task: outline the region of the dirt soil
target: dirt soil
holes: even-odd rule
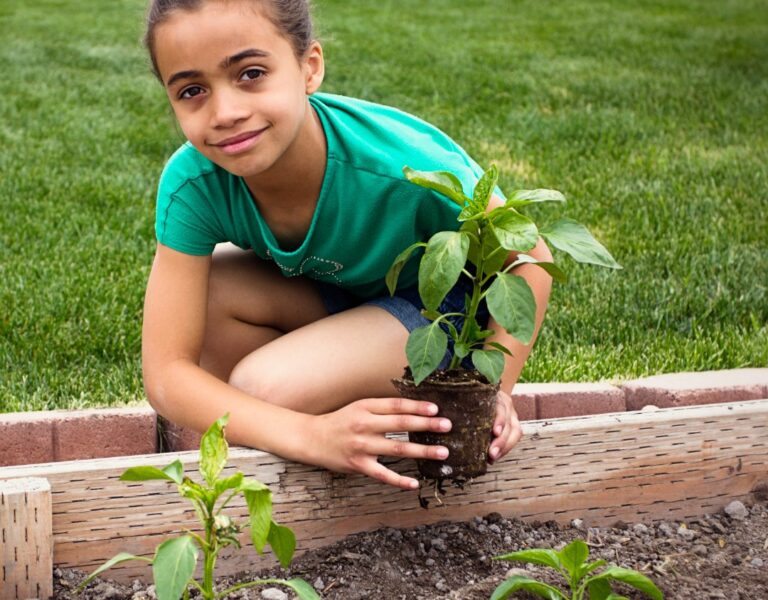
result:
[[[592,558],[602,558],[611,563],[642,571],[662,589],[666,600],[768,600],[768,503],[764,494],[746,506],[732,503],[726,512],[685,522],[619,523],[609,528],[586,528],[578,519],[564,528],[553,522],[527,523],[493,514],[464,523],[443,523],[406,530],[387,528],[351,536],[335,545],[299,556],[287,572],[278,568],[220,581],[220,590],[236,582],[262,577],[301,577],[313,584],[323,598],[334,600],[384,599],[389,600],[488,600],[495,587],[509,574],[526,574],[558,586],[563,583],[542,567],[491,560],[495,555],[527,548],[560,548],[577,537],[588,541]],[[82,595],[76,596],[71,591],[84,576],[79,572],[55,569],[55,598],[59,600],[154,600],[154,589],[137,581],[130,587],[107,581],[92,582]],[[293,597],[277,588],[254,588],[238,592],[229,598],[261,600],[287,600]],[[634,600],[646,597],[619,586],[616,590]],[[513,597],[530,600],[533,596],[521,593]]]

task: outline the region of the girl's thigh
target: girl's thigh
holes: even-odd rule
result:
[[[316,285],[304,277],[285,278],[274,263],[262,260],[251,251],[244,251],[231,244],[219,244],[214,252],[209,280],[208,305],[205,334],[200,361],[201,366],[225,381],[237,363],[250,353],[285,334],[327,316],[328,312]]]
[[[326,413],[361,398],[398,396],[390,380],[401,375],[406,364],[405,345],[408,335],[406,327],[393,315],[377,306],[363,305],[318,320],[283,335],[251,353],[238,363],[231,374],[230,383],[255,397],[298,411],[315,414]]]

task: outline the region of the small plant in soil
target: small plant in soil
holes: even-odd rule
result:
[[[408,367],[404,377],[393,382],[403,396],[433,401],[440,406],[440,415],[451,419],[453,427],[450,433],[417,432],[409,435],[417,443],[446,445],[451,453],[445,461],[417,460],[422,477],[436,480],[438,489],[442,479],[453,479],[457,484],[485,473],[499,383],[505,366],[505,356],[512,352],[500,343],[486,341],[495,331],[481,326],[476,317],[483,301],[494,320],[512,336],[524,344],[530,344],[535,331],[536,302],[533,293],[524,278],[509,272],[521,264],[536,264],[561,284],[567,281],[565,273],[554,263],[539,261],[526,253],[536,246],[540,236],[555,248],[565,252],[578,262],[616,269],[622,268],[583,225],[571,219],[561,218],[541,228],[519,210],[529,205],[547,202],[565,203],[563,194],[552,189],[518,190],[502,206],[487,210],[499,176],[496,166],[492,166],[481,177],[470,196],[466,196],[459,178],[448,172],[423,172],[404,167],[405,177],[413,183],[442,193],[460,206],[458,231],[439,231],[427,241],[414,243],[396,257],[386,277],[387,289],[394,294],[401,271],[414,254],[424,248],[418,271],[418,290],[424,306],[422,313],[431,323],[412,331],[406,345]],[[466,294],[462,312],[441,312],[441,302],[462,277],[469,278],[471,293]],[[454,341],[447,370],[437,370],[448,349],[449,336]],[[516,253],[516,260],[505,266],[511,252]],[[475,369],[467,368],[462,364],[467,357]],[[451,399],[454,389],[459,397]]]
[[[106,570],[124,561],[139,560],[151,563],[158,600],[177,600],[182,597],[188,600],[190,586],[197,588],[203,600],[215,600],[242,589],[259,585],[283,585],[293,590],[301,600],[314,600],[320,598],[308,583],[300,579],[266,579],[239,584],[219,592],[214,589],[214,567],[220,551],[229,546],[240,548],[239,536],[249,525],[252,544],[260,555],[268,543],[284,568],[290,564],[296,545],[295,534],[288,528],[277,524],[272,518],[272,493],[266,485],[254,479],[245,478],[241,471],[226,477],[220,477],[228,458],[228,445],[224,436],[224,429],[228,421],[228,414],[217,420],[201,438],[199,469],[204,483],[197,483],[184,474],[181,462],[177,460],[161,469],[150,466],[128,468],[119,479],[124,481],[166,480],[176,484],[180,495],[191,502],[204,532],[203,536],[191,531],[182,536],[167,540],[158,546],[152,559],[121,552],[96,569],[78,588],[79,592],[93,579]],[[239,524],[222,512],[237,495],[244,495],[249,514],[249,523]],[[203,555],[203,579],[200,583],[193,577],[200,551]]]
[[[648,577],[636,571],[612,565],[600,572],[594,573],[598,569],[608,564],[602,559],[588,563],[589,551],[587,544],[581,540],[575,540],[559,551],[548,549],[530,549],[497,556],[493,560],[517,561],[552,567],[565,578],[570,588],[570,595],[555,587],[528,577],[516,575],[506,580],[497,587],[491,596],[491,600],[505,600],[517,591],[524,591],[549,600],[630,600],[626,597],[613,593],[611,582],[622,582],[642,592],[654,600],[663,600],[663,594]]]

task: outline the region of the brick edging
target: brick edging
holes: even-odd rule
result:
[[[101,458],[193,449],[197,447],[200,435],[169,423],[157,415],[148,404],[136,407],[66,411],[54,411],[0,414],[0,466],[6,466],[82,459]],[[768,399],[768,368],[753,368],[703,372],[666,374],[617,383],[544,383],[518,384],[513,391],[514,404],[521,420],[549,419],[642,409],[649,404],[662,408],[761,399]]]

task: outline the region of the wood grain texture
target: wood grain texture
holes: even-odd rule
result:
[[[46,600],[53,595],[53,566],[52,517],[51,487],[45,478],[20,478],[0,481],[0,567],[0,600],[24,600],[31,598]]]
[[[465,520],[492,512],[528,520],[567,522],[579,516],[588,525],[606,525],[618,520],[641,521],[664,519],[680,521],[718,511],[733,499],[746,499],[755,485],[768,479],[768,399],[745,402],[610,414],[523,423],[525,437],[507,458],[490,468],[488,474],[463,490],[451,488],[439,508],[433,500],[429,511],[419,507],[416,492],[400,491],[364,477],[335,474],[245,448],[231,448],[228,473],[238,470],[269,485],[273,491],[274,519],[296,531],[299,552],[329,544],[350,534],[382,527],[409,527],[445,520]],[[148,464],[161,467],[178,458],[185,464],[185,472],[197,478],[197,453],[178,453],[0,468],[0,479],[31,476],[48,478],[52,487],[54,555],[56,565],[91,570],[120,551],[150,556],[157,544],[185,528],[196,529],[195,516],[188,504],[179,498],[174,485],[164,482],[128,483],[117,480],[127,467]],[[271,553],[258,559],[249,544],[216,562],[218,575],[277,564]],[[149,566],[126,562],[109,573],[114,579],[151,578]],[[413,475],[416,467],[409,461],[385,461],[396,471]],[[231,514],[244,517],[247,513],[243,502],[233,502]]]

